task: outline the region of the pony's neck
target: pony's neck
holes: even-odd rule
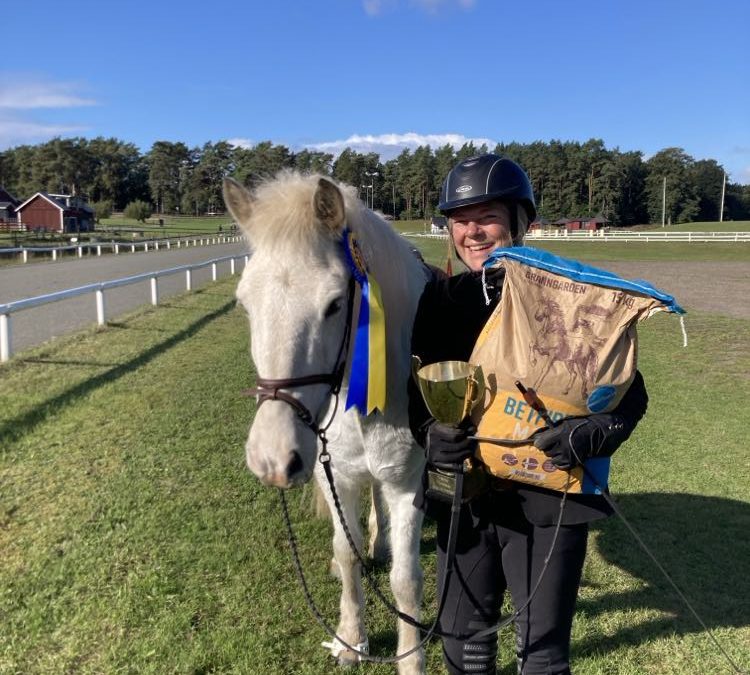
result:
[[[386,222],[369,210],[361,209],[358,217],[351,220],[349,225],[358,241],[369,272],[381,287],[386,323],[386,334],[388,373],[388,389],[389,401],[399,389],[405,389],[404,384],[410,368],[410,347],[412,327],[417,307],[427,276],[424,264],[418,259],[409,243]]]

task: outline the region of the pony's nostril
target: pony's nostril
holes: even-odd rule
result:
[[[291,478],[304,470],[304,465],[301,457],[298,452],[292,451],[291,456],[292,454],[291,460],[287,468],[287,474],[288,478]]]

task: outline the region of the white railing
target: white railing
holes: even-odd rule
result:
[[[75,251],[78,258],[83,258],[83,250],[88,250],[90,255],[95,250],[97,256],[101,256],[103,250],[110,249],[112,253],[117,254],[123,251],[129,251],[133,253],[141,249],[145,252],[152,251],[158,251],[162,249],[181,248],[239,242],[244,239],[240,236],[208,236],[204,235],[169,239],[144,240],[137,242],[107,242],[85,243],[45,247],[28,247],[0,248],[0,255],[19,255],[24,263],[28,262],[29,254],[44,253],[51,253],[53,261],[58,259],[65,251]]]
[[[16,312],[94,292],[95,297],[97,320],[98,325],[104,325],[106,321],[105,291],[111,289],[150,280],[150,300],[152,305],[157,306],[159,299],[158,282],[159,278],[179,273],[185,271],[186,291],[192,291],[192,271],[211,266],[213,282],[217,280],[218,263],[229,261],[231,275],[236,274],[236,259],[242,259],[246,265],[250,254],[240,254],[221,257],[203,262],[155,271],[103,282],[95,283],[20,300],[0,305],[0,362],[7,362],[12,354],[12,328],[11,315]]]
[[[653,242],[750,242],[750,232],[664,232],[656,230],[633,231],[600,230],[556,231],[550,231],[530,230],[526,236],[526,241],[590,241],[607,242],[618,241],[629,242],[634,241]],[[438,239],[443,239],[447,238],[447,233],[405,233],[405,236]]]

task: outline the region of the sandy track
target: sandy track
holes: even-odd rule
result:
[[[750,318],[750,262],[612,262],[592,263],[596,266],[609,270],[629,279],[644,279],[660,289],[674,296],[679,304],[689,311],[692,309],[746,319]]]

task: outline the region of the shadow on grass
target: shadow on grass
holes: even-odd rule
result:
[[[236,301],[232,299],[214,311],[202,317],[183,329],[124,363],[117,365],[102,373],[79,383],[63,392],[43,402],[24,414],[7,421],[0,426],[0,447],[16,441],[45,421],[49,416],[59,413],[62,408],[73,405],[80,399],[102,385],[112,382],[129,373],[135,371],[182,341],[191,337],[205,326],[234,308]]]
[[[750,625],[750,576],[747,565],[750,558],[750,504],[723,498],[684,494],[640,493],[620,496],[617,500],[624,514],[709,628],[742,627]],[[596,546],[605,560],[645,583],[636,590],[606,594],[591,600],[579,600],[577,608],[593,616],[613,611],[654,610],[667,615],[649,619],[609,636],[602,635],[585,639],[576,646],[581,652],[606,652],[622,646],[637,646],[661,637],[704,632],[702,628],[659,570],[637,543],[620,519],[615,516],[592,526],[599,534]],[[706,635],[707,648],[714,648]],[[723,658],[716,653],[717,664]]]

